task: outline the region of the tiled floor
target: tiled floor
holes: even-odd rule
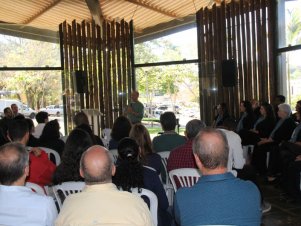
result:
[[[272,208],[271,211],[267,212],[268,213],[263,214],[262,221],[262,226],[301,226],[301,203],[294,203],[286,201],[286,199],[280,194],[282,193],[280,189],[272,185],[267,185],[263,183],[261,183],[261,188],[262,188],[265,199],[272,204]]]

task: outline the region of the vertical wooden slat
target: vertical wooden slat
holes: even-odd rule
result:
[[[96,27],[94,19],[92,22],[92,46],[91,44],[92,50],[92,76],[91,80],[93,84],[93,92],[92,96],[94,104],[94,108],[97,109],[99,109],[99,98],[98,85],[97,60],[97,53],[96,48],[97,50],[96,43]]]
[[[73,69],[71,72],[71,77],[73,81],[73,72],[79,69],[78,66],[78,50],[77,35],[76,22],[74,19],[72,22],[72,53],[73,65]],[[74,110],[76,111],[80,110],[80,102],[79,95],[74,93],[74,99],[75,103]],[[71,88],[74,89],[74,86]],[[74,81],[73,82],[74,84]]]
[[[125,31],[126,37],[125,35],[126,47],[126,59],[127,77],[127,85],[128,91],[126,91],[130,94],[132,90],[132,77],[131,72],[132,74],[131,65],[131,53],[130,41],[129,36],[130,38],[129,24],[127,23],[125,23]],[[131,100],[131,98],[129,94],[128,96],[128,102],[132,101]]]
[[[119,111],[119,115],[122,115],[123,113],[122,96],[123,96],[122,87],[122,73],[121,56],[121,48],[120,44],[121,40],[120,39],[120,23],[116,23],[116,42],[117,60],[117,79],[118,85],[117,83],[118,89],[118,99]]]
[[[103,76],[103,80],[104,86],[103,84],[104,90],[104,107],[105,123],[104,127],[107,128],[109,128],[109,121],[108,114],[109,116],[108,107],[109,103],[108,102],[108,83],[107,79],[108,75],[108,71],[107,64],[108,58],[107,51],[108,53],[107,39],[107,35],[106,22],[104,21],[102,25],[102,29],[103,35],[102,33],[103,41],[103,46],[102,44],[103,52],[103,72],[104,72]]]
[[[260,0],[255,0],[256,6],[256,23],[257,41],[257,51],[258,73],[259,92],[260,99],[263,100],[264,100],[263,91],[263,86],[261,85],[263,81],[262,59],[261,39],[261,25],[260,6]]]
[[[246,14],[246,44],[248,47],[247,49],[246,47],[247,56],[246,67],[247,65],[246,83],[246,84],[248,88],[247,92],[248,91],[247,95],[249,100],[253,99],[254,97],[254,93],[252,88],[253,87],[248,84],[252,84],[252,76],[251,57],[251,42],[250,23],[250,8],[249,1],[246,1],[245,4],[245,10],[244,10]]]
[[[240,1],[240,6],[241,22],[241,26],[242,44],[242,50],[243,76],[242,75],[243,81],[243,86],[245,91],[244,94],[244,99],[248,99],[250,98],[249,94],[249,90],[250,88],[247,83],[247,57],[246,42],[246,38],[245,19],[245,6],[244,1]]]
[[[108,22],[106,27],[107,31],[107,49],[108,47],[107,56],[107,78],[108,90],[107,88],[108,96],[108,112],[109,114],[107,115],[109,123],[109,127],[110,129],[113,123],[112,112],[112,90],[111,73],[111,37],[110,33],[111,33],[110,29],[110,25]]]
[[[115,120],[117,118],[118,114],[118,110],[117,91],[117,82],[116,63],[116,47],[115,26],[115,22],[111,22],[111,37],[112,43],[111,41],[112,53],[112,83],[113,101],[113,120]]]
[[[125,39],[125,22],[123,19],[121,22],[121,41],[122,59],[122,90],[123,96],[122,94],[123,99],[122,101],[122,105],[125,106],[128,104],[127,99],[128,96],[127,91],[127,86],[126,81],[127,83],[126,72],[126,55],[125,44],[126,46]]]
[[[90,108],[92,109],[94,108],[93,95],[93,81],[92,76],[93,78],[92,63],[92,46],[91,29],[91,24],[89,23],[87,23],[87,50],[88,62],[87,60],[88,66],[88,74],[87,72],[88,78],[88,86],[89,92],[88,92]]]
[[[77,38],[78,54],[78,69],[82,71],[83,71],[83,62],[82,45],[82,39],[81,28],[80,24],[78,24],[76,25],[77,33]],[[82,92],[80,95],[80,108],[83,109],[85,108],[84,98],[84,94]]]
[[[85,82],[87,85],[88,88],[88,72],[87,55],[87,49],[86,28],[86,24],[84,20],[81,24],[82,26],[82,43],[83,61],[83,69],[86,73],[87,75],[85,79]],[[85,108],[90,108],[89,95],[89,90],[85,95]]]
[[[252,24],[251,28],[252,42],[252,74],[253,72],[252,81],[252,85],[254,93],[254,98],[258,100],[259,100],[258,89],[258,79],[257,62],[257,55],[256,57],[257,52],[256,45],[257,47],[256,41],[257,43],[256,36],[256,31],[255,8],[255,4],[254,0],[251,0],[251,20]]]
[[[264,83],[262,84],[264,93],[263,92],[264,100],[268,100],[268,92],[269,82],[267,78],[268,78],[267,57],[267,31],[266,26],[267,28],[266,13],[266,1],[264,0],[261,1],[262,19],[261,33],[262,39],[262,57],[263,73]]]
[[[68,54],[69,66],[67,76],[67,80],[69,81],[68,92],[67,97],[68,95],[68,102],[67,102],[69,106],[67,116],[68,124],[68,128],[71,129],[73,128],[72,119],[72,112],[73,114],[71,103],[72,105],[71,101],[74,97],[73,82],[71,72],[73,71],[73,67],[72,50],[72,32],[71,27],[68,23],[67,28],[67,32],[68,32],[67,36],[68,50]]]

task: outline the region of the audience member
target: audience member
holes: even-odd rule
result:
[[[119,225],[148,226],[153,225],[150,213],[146,205],[141,198],[138,197],[125,191],[119,191],[111,181],[111,175],[114,175],[115,171],[115,167],[112,163],[107,150],[101,146],[91,146],[82,156],[80,163],[80,174],[84,179],[87,186],[83,190],[81,193],[73,194],[67,197],[64,203],[60,213],[56,221],[56,226],[60,226],[67,225],[71,226],[80,225]]]
[[[91,137],[95,145],[99,145],[104,146],[103,142],[100,138],[100,137],[94,134],[90,126],[88,116],[82,111],[78,112],[77,112],[73,119],[74,123],[76,127],[84,130],[91,135]]]
[[[155,193],[158,199],[158,226],[168,226],[171,222],[171,218],[167,211],[169,205],[165,191],[161,181],[158,176],[154,170],[144,167],[138,159],[139,155],[139,146],[135,140],[130,138],[124,138],[119,142],[118,149],[119,161],[116,169],[116,173],[113,179],[113,183],[120,189],[131,192],[131,188],[144,188],[150,190]],[[133,129],[134,127],[138,125],[134,125]]]
[[[220,126],[221,126],[224,120],[230,117],[228,111],[228,109],[226,103],[220,103],[217,107],[216,106],[217,114],[214,119],[214,121],[212,125],[213,128]]]
[[[295,108],[296,112],[292,115],[293,120],[297,123],[300,123],[301,122],[300,119],[298,121],[297,116],[297,112],[301,112],[301,100],[300,100],[298,101],[297,102]]]
[[[261,116],[260,109],[260,104],[258,100],[254,99],[252,101],[251,99],[251,104],[253,112],[255,117],[255,121]]]
[[[241,101],[240,105],[240,109],[241,115],[236,128],[236,132],[239,133],[240,133],[245,130],[249,130],[252,129],[255,121],[255,117],[253,111],[251,103],[249,101],[245,100],[246,101]]]
[[[174,113],[172,112],[166,112],[160,115],[160,122],[164,133],[161,135],[154,137],[153,142],[152,141],[154,151],[157,152],[170,151],[179,146],[184,144],[186,141],[185,137],[180,135],[175,132],[175,130],[177,123],[176,117]]]
[[[26,120],[28,126],[29,132],[29,138],[27,144],[27,146],[32,147],[38,147],[40,146],[39,141],[37,138],[32,135],[35,130],[33,121],[31,120],[33,119],[28,118],[24,119]]]
[[[132,126],[131,123],[127,117],[123,116],[118,116],[120,117],[116,118],[113,124],[112,130],[111,133],[111,138],[109,142],[109,149],[117,149],[118,145],[118,142],[122,139],[129,136],[130,131]]]
[[[77,128],[72,131],[68,137],[64,149],[60,165],[55,170],[52,181],[55,185],[63,182],[72,181],[83,181],[83,179],[80,175],[79,171],[80,165],[80,159],[83,152],[93,145],[93,142],[90,135],[82,129]]]
[[[52,149],[58,152],[61,157],[64,147],[65,143],[60,139],[60,126],[57,120],[55,119],[56,120],[52,120],[47,123],[46,124],[41,135],[39,139],[40,146]]]
[[[46,124],[49,120],[49,117],[47,112],[41,111],[37,113],[35,117],[38,124],[35,128],[34,132],[32,134],[34,137],[39,138],[40,138],[41,135],[44,128]]]
[[[29,188],[24,186],[26,178],[29,174],[29,156],[24,146],[24,145],[16,143],[9,143],[0,147],[0,201],[0,225],[41,226],[52,226],[57,216],[57,211],[53,199],[50,197],[38,195]]]
[[[51,179],[56,167],[48,158],[48,155],[42,150],[38,148],[31,148],[29,156],[30,160],[30,173],[27,181],[38,184],[41,186],[49,185],[51,183]],[[9,124],[8,133],[8,140],[20,143],[26,146],[29,138],[29,131],[28,126],[25,120],[14,120]]]
[[[163,169],[164,171],[160,156],[156,153],[154,153],[151,144],[151,140],[150,135],[148,131],[144,125],[140,124],[134,124],[130,132],[129,137],[135,140],[138,144],[140,148],[140,152],[139,154],[141,163],[145,166],[151,167],[152,168],[156,170],[157,174],[161,174],[160,173]]]
[[[244,181],[234,177],[232,173],[227,173],[228,151],[228,145],[227,140],[223,132],[209,128],[205,128],[195,138],[193,144],[193,149],[196,163],[202,174],[202,175],[196,184],[189,188],[182,188],[177,191],[175,198],[175,217],[177,222],[181,225],[248,225],[252,226],[257,225],[259,226],[261,222],[260,199],[260,195],[258,189],[252,182]]]
[[[274,111],[276,115],[276,119],[277,121],[281,118],[278,117],[278,106],[281,104],[285,103],[285,98],[286,100],[285,96],[281,95],[277,95],[274,100],[273,103]]]
[[[0,145],[2,145],[8,142],[7,138],[8,124],[10,123],[13,118],[13,114],[10,108],[11,107],[7,107],[3,110],[4,112],[4,116],[0,121]]]
[[[15,118],[16,116],[23,115],[18,112],[19,110],[17,104],[11,104],[11,109],[13,114],[13,118]]]
[[[139,92],[134,90],[131,94],[131,102],[127,108],[125,113],[128,118],[132,124],[141,123],[142,119],[144,115],[144,105],[138,100],[139,96]]]
[[[183,145],[178,147],[171,151],[167,162],[167,168],[168,172],[175,169],[182,168],[197,168],[193,154],[192,148],[192,144],[194,137],[198,134],[200,130],[206,127],[205,123],[200,120],[196,119],[194,119],[189,121],[186,125],[185,135],[187,139],[187,142]]]

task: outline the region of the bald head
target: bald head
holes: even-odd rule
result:
[[[107,183],[111,182],[112,174],[112,169],[113,165],[110,157],[107,150],[103,147],[98,145],[96,145],[91,147],[86,151],[84,152],[81,158],[80,165],[80,170],[81,176],[83,176],[85,180],[86,184],[90,185],[92,184],[96,184]]]
[[[194,140],[193,145],[193,151],[198,157],[202,164],[204,168],[211,170],[218,168],[227,168],[228,156],[229,151],[227,139],[222,131],[210,128],[206,128],[201,130]]]

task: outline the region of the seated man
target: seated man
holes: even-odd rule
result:
[[[47,112],[41,111],[37,113],[36,118],[35,116],[37,123],[38,121],[38,125],[35,128],[33,133],[32,134],[35,138],[39,138],[40,137],[42,133],[46,123],[49,121],[49,117]]]
[[[0,225],[45,226],[52,226],[57,216],[57,211],[53,200],[51,197],[43,196],[34,193],[31,189],[24,186],[26,178],[29,173],[29,155],[22,144],[14,143],[9,143],[0,147],[0,201]]]
[[[198,134],[200,130],[206,126],[205,123],[197,119],[192,119],[194,120],[189,121],[186,125],[185,135],[188,140],[185,144],[171,151],[170,155],[167,162],[167,168],[168,172],[175,169],[182,168],[197,168],[193,154],[192,147],[193,138]]]
[[[259,226],[261,222],[260,199],[260,195],[256,186],[251,181],[244,181],[234,177],[232,173],[227,173],[228,151],[229,153],[227,140],[223,132],[209,128],[205,128],[197,135],[193,142],[193,148],[195,160],[198,167],[203,174],[194,186],[187,188],[182,188],[177,191],[175,199],[175,217],[177,222],[181,225],[242,225]]]
[[[119,191],[112,182],[112,176],[115,172],[115,167],[112,163],[107,150],[101,146],[93,146],[83,153],[80,164],[80,174],[84,179],[87,186],[83,190],[81,193],[73,194],[67,197],[56,222],[56,226],[67,225],[117,225],[146,226],[153,225],[150,213],[147,206],[142,199],[128,192]]]
[[[160,117],[160,121],[162,128],[164,132],[162,135],[154,137],[153,141],[152,142],[154,151],[157,152],[170,151],[179,146],[184,144],[186,141],[185,137],[180,135],[175,132],[175,130],[177,123],[175,114],[172,112],[164,112]]]

